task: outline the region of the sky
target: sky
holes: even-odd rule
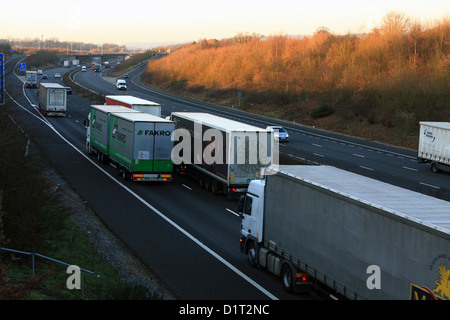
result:
[[[325,27],[335,34],[357,33],[370,31],[379,24],[384,15],[391,11],[399,12],[412,19],[416,19],[424,23],[450,16],[450,0],[444,0],[389,0],[358,1],[352,0],[331,1],[327,0],[220,0],[167,0],[127,0],[91,1],[85,0],[63,1],[57,0],[21,1],[5,0],[0,7],[0,38],[41,38],[47,39],[56,38],[60,41],[77,41],[96,44],[113,43],[121,45],[134,42],[167,42],[171,43],[197,41],[203,39],[219,39],[230,38],[239,33],[257,33],[265,36],[276,35],[311,35],[320,27]]]

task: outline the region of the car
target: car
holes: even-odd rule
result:
[[[55,76],[53,77],[57,78],[61,78],[61,77],[60,73],[55,73]]]
[[[129,78],[129,76],[130,75],[126,74],[122,77],[125,78]]]
[[[72,88],[70,87],[66,87],[67,94],[72,94]]]
[[[265,129],[267,130],[274,131],[274,137],[275,141],[285,141],[285,142],[289,141],[289,135],[287,131],[281,126],[269,126]]]
[[[44,80],[48,79],[48,77],[45,73],[44,75],[43,73],[42,78]]]

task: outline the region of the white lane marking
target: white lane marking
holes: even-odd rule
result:
[[[357,157],[364,158],[366,157],[363,155],[358,154],[354,153],[352,155]]]
[[[419,171],[417,169],[404,166],[402,166],[402,168],[413,171],[417,171],[415,172]]]
[[[188,186],[184,184],[181,185],[189,190],[191,190],[193,189]]]
[[[367,170],[374,171],[374,169],[368,167],[362,166],[358,166],[361,168]]]
[[[420,183],[420,184],[426,186],[437,189],[440,189],[440,187],[433,185],[421,182]]]
[[[240,215],[235,212],[227,208],[226,209],[227,211],[239,217],[239,216]]]

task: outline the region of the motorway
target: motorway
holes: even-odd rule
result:
[[[239,232],[240,218],[235,214],[238,202],[219,195],[214,195],[202,189],[188,176],[177,177],[170,183],[146,184],[127,182],[116,178],[114,168],[100,164],[85,152],[85,129],[82,121],[87,118],[90,102],[74,94],[68,96],[68,115],[63,118],[45,118],[36,110],[38,102],[35,89],[23,89],[23,83],[12,73],[7,79],[7,91],[15,100],[10,109],[12,117],[30,136],[70,185],[97,214],[109,229],[121,239],[165,285],[179,299],[203,300],[207,299],[240,300],[278,299],[283,300],[309,299],[313,297],[301,295],[290,295],[284,292],[278,279],[269,273],[254,269],[249,266],[244,255],[239,250]],[[433,174],[427,165],[417,163],[415,151],[381,144],[336,134],[295,124],[253,115],[237,110],[210,105],[171,95],[143,85],[138,79],[144,65],[129,73],[127,94],[155,101],[161,104],[163,117],[174,111],[200,111],[213,113],[262,127],[271,124],[281,124],[289,131],[291,142],[280,145],[280,151],[293,157],[335,166],[407,188],[435,196],[448,197],[450,177],[447,173]],[[104,73],[100,74],[89,71],[76,73],[75,80],[84,86],[103,94],[120,94]],[[69,69],[59,68],[44,72],[53,77],[55,72],[65,73]],[[18,57],[8,62],[9,66],[18,62]]]

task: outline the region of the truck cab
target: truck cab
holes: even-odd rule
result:
[[[254,180],[250,182],[246,195],[241,197],[239,201],[239,214],[242,218],[241,227],[241,235],[247,239],[251,239],[259,243],[263,241],[263,226],[264,200],[264,194],[265,180]]]

